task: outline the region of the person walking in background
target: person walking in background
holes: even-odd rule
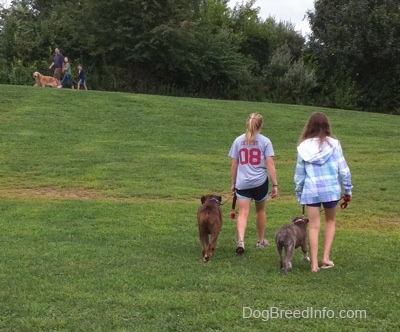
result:
[[[262,248],[269,246],[269,242],[264,238],[266,225],[266,213],[265,209],[269,186],[270,181],[272,185],[272,191],[271,193],[272,199],[278,195],[278,185],[274,161],[274,151],[270,139],[261,134],[263,123],[263,118],[261,114],[257,113],[251,113],[247,119],[246,126],[246,133],[241,135],[235,139],[231,147],[229,154],[231,158],[231,180],[232,182],[231,191],[237,195],[237,199],[239,211],[237,222],[237,239],[236,254],[239,256],[244,254],[245,247],[244,240],[247,223],[252,200],[255,200],[256,216],[256,224],[258,239],[255,247]]]
[[[330,124],[326,115],[320,112],[316,112],[311,115],[306,124],[300,137],[297,149],[297,160],[294,177],[295,187],[295,191],[299,204],[307,206],[307,211],[309,219],[309,242],[311,261],[311,271],[316,273],[319,269],[318,262],[318,240],[320,228],[320,207],[323,206],[325,210],[325,220],[324,245],[321,268],[331,268],[335,265],[330,259],[330,253],[335,233],[335,226],[337,205],[341,197],[341,192],[343,187],[346,200],[351,201],[352,190],[351,173],[344,157],[340,143],[337,139],[333,138]]]
[[[61,79],[61,75],[63,70],[64,64],[64,57],[60,51],[59,48],[55,48],[55,54],[53,60],[54,61],[50,64],[49,69],[52,69],[54,66],[54,72],[53,77],[60,81]]]
[[[77,89],[79,90],[81,85],[83,85],[84,89],[87,90],[86,80],[85,73],[81,64],[79,64],[78,67],[78,78]]]
[[[64,57],[64,63],[65,61],[64,70],[64,75],[60,85],[59,84],[58,88],[62,88],[63,86],[67,85],[71,86],[72,89],[74,89],[74,83],[72,79],[71,66],[67,57]]]

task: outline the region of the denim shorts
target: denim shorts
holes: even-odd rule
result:
[[[260,186],[253,188],[240,190],[236,189],[236,194],[238,198],[243,199],[250,199],[248,200],[254,199],[256,203],[257,202],[261,202],[267,199],[268,195],[269,184],[268,177],[265,182]]]
[[[331,201],[329,202],[324,202],[313,204],[307,204],[307,206],[312,207],[320,207],[322,203],[323,208],[332,208],[336,207],[339,201]]]

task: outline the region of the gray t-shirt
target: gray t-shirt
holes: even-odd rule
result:
[[[267,157],[274,157],[274,151],[271,141],[266,137],[261,134],[256,134],[254,142],[251,144],[247,144],[244,133],[242,135],[236,138],[232,145],[228,156],[238,161],[238,169],[236,181],[236,189],[240,190],[253,188],[263,185],[267,178],[267,171],[265,161]]]

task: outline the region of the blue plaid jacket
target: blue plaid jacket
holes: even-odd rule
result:
[[[338,201],[341,197],[342,188],[344,189],[344,193],[348,195],[352,195],[351,173],[344,157],[342,149],[339,141],[328,136],[322,147],[319,146],[319,138],[313,138],[305,140],[298,146],[297,150],[298,154],[294,177],[295,187],[295,192],[299,203],[303,205],[306,204],[313,204],[323,202]]]

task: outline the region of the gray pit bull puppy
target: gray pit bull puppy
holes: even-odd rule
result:
[[[280,267],[283,274],[286,275],[288,274],[288,270],[292,268],[291,260],[292,260],[294,254],[294,250],[299,247],[301,247],[303,254],[303,260],[306,262],[310,262],[310,259],[307,253],[307,225],[310,219],[303,217],[294,217],[291,223],[283,226],[276,232],[275,239],[276,244],[280,263]],[[282,253],[283,247],[285,250],[285,255],[286,257],[283,261]]]

